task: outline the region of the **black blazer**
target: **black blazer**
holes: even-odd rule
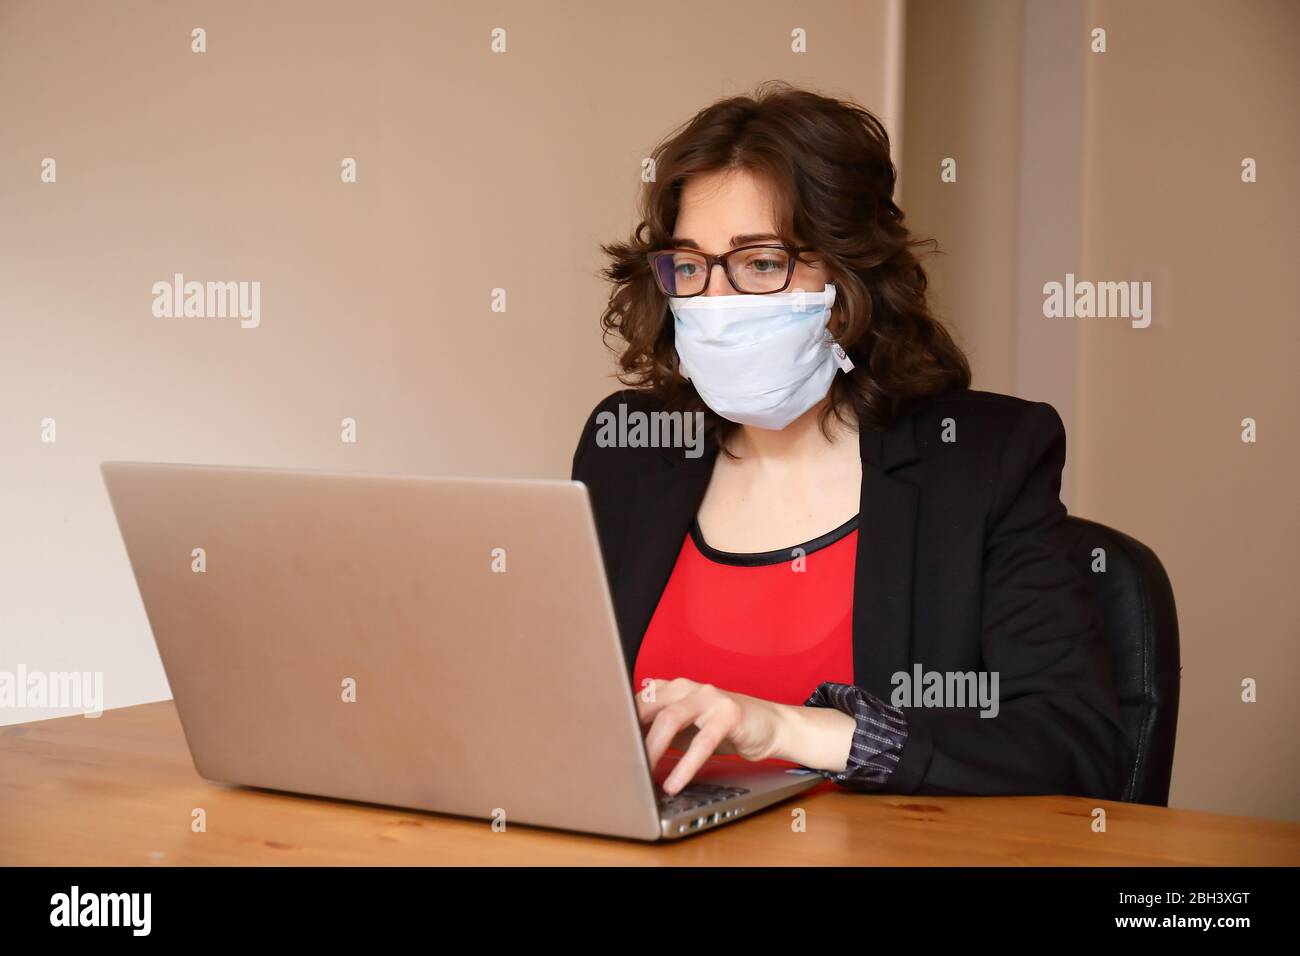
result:
[[[854,683],[889,702],[896,671],[998,671],[1000,706],[997,717],[981,718],[977,708],[904,707],[910,735],[884,792],[928,794],[1074,794],[1119,800],[1130,757],[1102,635],[1100,614],[1065,542],[1060,486],[1067,436],[1052,405],[963,388],[926,400],[883,432],[863,426],[859,440],[863,467],[852,619]],[[638,649],[705,491],[718,450],[710,432],[702,456],[691,459],[680,448],[602,447],[595,438],[599,412],[662,410],[662,403],[641,389],[613,392],[591,411],[574,455],[571,475],[589,490],[630,680]],[[955,430],[955,441],[941,441],[945,427]]]

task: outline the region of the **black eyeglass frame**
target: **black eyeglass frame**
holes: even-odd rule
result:
[[[795,269],[800,259],[800,253],[814,251],[814,247],[794,245],[782,242],[766,242],[741,246],[720,255],[709,254],[697,249],[674,247],[648,252],[646,256],[656,286],[664,295],[674,298],[689,298],[704,294],[708,289],[712,278],[714,265],[720,264],[729,283],[738,294],[759,295],[777,294],[787,290],[792,280]],[[763,292],[749,292],[739,287],[732,273],[730,258],[738,253],[758,248],[782,249],[790,255],[786,279],[780,288]],[[656,263],[660,256],[685,253],[706,259],[706,277],[704,285],[699,292],[684,295],[668,292],[663,286]]]

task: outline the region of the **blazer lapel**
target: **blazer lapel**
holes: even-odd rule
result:
[[[915,533],[919,493],[917,487],[890,475],[891,470],[917,459],[912,415],[899,417],[887,432],[863,428],[859,434],[862,463],[862,481],[856,557],[853,608],[853,663],[855,684],[888,701],[892,692],[891,675],[910,668]]]

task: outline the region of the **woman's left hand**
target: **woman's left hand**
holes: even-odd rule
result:
[[[751,761],[769,759],[776,752],[782,727],[781,704],[746,695],[725,691],[709,684],[703,684],[685,678],[654,680],[637,690],[635,697],[641,725],[649,727],[645,739],[652,771],[669,746],[686,751],[662,786],[666,793],[675,794],[690,781],[706,760],[714,754],[737,754]]]

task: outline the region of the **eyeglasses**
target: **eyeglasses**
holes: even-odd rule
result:
[[[707,291],[714,264],[721,263],[729,282],[737,292],[745,294],[770,294],[785,291],[790,284],[800,252],[812,251],[812,247],[798,247],[784,243],[770,243],[739,247],[719,256],[688,249],[670,249],[651,252],[646,255],[657,285],[664,294],[671,297],[693,297]]]

